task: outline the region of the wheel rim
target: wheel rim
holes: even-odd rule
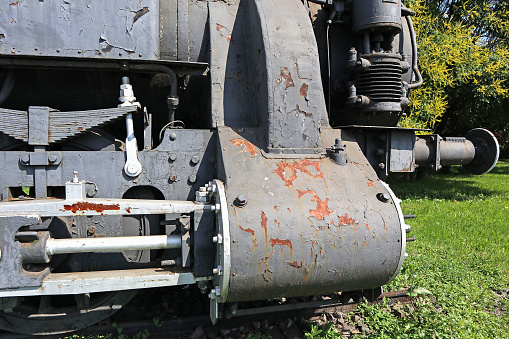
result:
[[[107,292],[67,296],[51,296],[33,297],[25,298],[21,304],[14,308],[12,312],[7,313],[2,311],[0,314],[0,328],[8,331],[26,334],[39,335],[58,334],[72,331],[84,328],[99,322],[111,316],[131,300],[136,294],[138,290],[128,290],[130,291]]]

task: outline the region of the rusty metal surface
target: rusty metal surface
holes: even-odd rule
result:
[[[387,192],[358,147],[351,140],[344,131],[342,136],[347,146],[348,163],[345,167],[337,165],[327,158],[319,159],[269,159],[264,157],[262,151],[254,145],[259,137],[255,130],[245,129],[240,133],[224,127],[218,131],[225,171],[225,180],[230,217],[231,255],[232,263],[229,290],[226,298],[228,302],[286,296],[323,294],[331,292],[373,288],[383,285],[397,272],[400,257],[404,249],[402,229],[394,199],[384,203],[376,198],[377,194]],[[333,144],[335,138],[341,136],[338,130],[322,130],[322,144]],[[233,200],[240,194],[244,194],[248,200],[246,206],[241,208],[234,205]]]

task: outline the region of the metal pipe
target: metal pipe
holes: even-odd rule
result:
[[[140,236],[118,237],[88,238],[48,239],[46,245],[46,251],[49,256],[59,254],[98,252],[118,252],[130,250],[170,249],[174,249],[181,248],[181,235],[159,235],[157,236]]]
[[[171,79],[170,94],[168,97],[168,118],[169,122],[175,121],[175,112],[177,107],[179,103],[179,99],[177,93],[177,77],[174,71],[167,67],[163,65],[150,65],[140,64],[138,65],[130,65],[129,69],[136,71],[145,71],[143,72],[149,71],[163,73],[170,75]]]
[[[438,151],[436,148],[436,143],[431,139],[424,137],[420,137],[415,144],[415,162],[419,165],[431,165],[437,163],[437,159],[438,157],[438,162],[441,166],[458,165],[462,165],[469,164],[475,158],[475,146],[471,141],[465,138],[449,138],[440,140]]]
[[[416,35],[411,17],[408,15],[405,17],[407,21],[411,38],[412,46],[412,68],[416,75],[417,81],[417,82],[410,84],[409,85],[409,89],[415,89],[419,87],[423,84],[423,79],[417,65],[418,57],[418,52],[416,39]]]

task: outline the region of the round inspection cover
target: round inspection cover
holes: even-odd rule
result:
[[[500,149],[498,141],[494,135],[488,130],[480,128],[476,128],[466,133],[465,138],[472,142],[474,144],[476,153],[474,159],[468,164],[463,166],[467,171],[475,175],[479,175],[484,174],[492,170],[498,161]]]

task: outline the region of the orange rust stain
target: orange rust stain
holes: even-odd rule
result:
[[[287,210],[290,212],[288,213],[292,213],[290,208],[287,208]]]
[[[308,269],[306,267],[305,269],[304,284],[306,284],[308,280],[309,276],[309,272],[310,273]]]
[[[317,204],[316,210],[309,210],[310,214],[311,215],[315,217],[319,220],[322,220],[332,212],[333,211],[328,208],[328,203],[329,199],[327,198],[323,201],[319,198],[315,191],[313,190],[302,191],[297,189],[299,198],[308,193],[313,195],[313,197],[311,201],[318,203]]]
[[[286,66],[281,69],[279,83],[284,79],[285,81],[285,89],[287,89],[290,87],[295,87],[295,85],[291,76],[291,73]]]
[[[285,183],[286,186],[293,186],[293,181],[297,179],[297,170],[298,170],[314,178],[319,178],[324,179],[323,173],[320,168],[320,162],[316,161],[310,161],[306,159],[290,164],[285,161],[283,161],[277,164],[277,169],[274,170],[275,173],[280,176]],[[306,167],[312,166],[318,172],[316,175],[312,175]],[[286,170],[291,171],[291,175],[288,179],[286,176]]]
[[[284,239],[272,238],[270,239],[271,245],[274,247],[276,245],[288,246],[291,250],[293,247],[291,241],[288,239]]]
[[[262,210],[261,215],[261,226],[263,229],[265,238],[265,242],[267,245],[268,239],[267,226],[267,222],[268,220],[264,212]]]
[[[349,225],[354,223],[356,221],[353,219],[348,217],[347,213],[345,213],[342,217],[338,216],[339,220],[339,225]]]
[[[238,225],[238,226],[242,231],[250,233],[253,235],[255,234],[255,231],[249,228],[244,229],[242,226]]]
[[[95,211],[99,213],[101,213],[107,210],[120,210],[120,208],[119,204],[115,204],[109,205],[92,203],[88,202],[77,202],[77,203],[70,205],[64,205],[64,210],[67,211],[71,211],[72,213],[76,213],[80,211]]]
[[[17,2],[13,2],[8,5],[15,6],[19,6],[19,1],[15,1]]]
[[[293,262],[286,262],[291,266],[292,266],[296,268],[301,268],[303,265],[304,261],[301,261],[300,264],[296,261],[291,261]]]
[[[219,32],[223,27],[224,29],[224,26],[218,23],[216,24],[216,28]]]
[[[251,143],[247,141],[242,139],[237,138],[230,141],[237,146],[241,147],[242,145],[244,146],[238,153],[246,152],[251,154],[251,158],[257,155],[256,146]]]
[[[367,223],[366,226],[366,228],[369,232],[370,227]]]
[[[77,131],[81,131],[79,132],[83,131],[83,127],[79,127],[78,126]]]
[[[227,41],[231,42],[232,38],[232,36],[231,35],[228,35],[224,37],[228,40]]]
[[[307,93],[309,86],[305,83],[303,83],[300,89],[300,95],[305,98],[307,97]]]
[[[126,210],[127,213],[131,213],[131,207],[127,207]]]
[[[373,181],[372,180],[368,180],[368,186],[370,187],[374,187]]]

